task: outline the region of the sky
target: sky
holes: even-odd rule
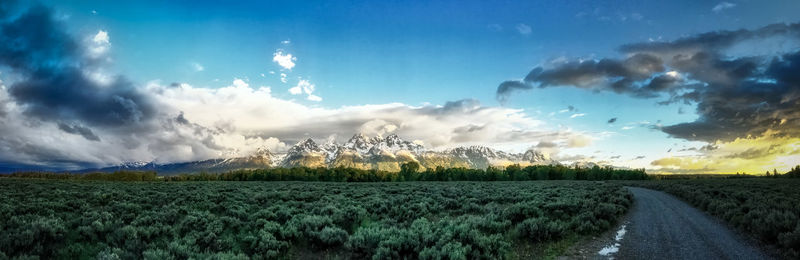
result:
[[[759,173],[774,169],[785,171],[800,163],[800,18],[800,2],[790,1],[251,1],[128,1],[2,1],[0,9],[0,169],[75,169],[141,161],[167,163],[246,155],[263,146],[277,153],[306,138],[344,142],[357,131],[369,136],[395,134],[437,150],[462,145],[483,145],[512,152],[538,149],[563,162],[588,161],[621,167],[644,168],[653,173]]]

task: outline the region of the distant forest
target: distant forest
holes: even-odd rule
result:
[[[88,173],[84,174],[41,172],[21,172],[0,176],[7,177],[57,179],[95,180],[118,181],[315,181],[338,182],[391,182],[414,181],[513,181],[546,180],[641,180],[649,179],[644,169],[619,169],[595,166],[591,168],[571,167],[560,165],[541,165],[521,167],[520,165],[511,165],[504,168],[489,167],[485,169],[452,168],[436,167],[420,171],[420,166],[415,162],[401,164],[401,171],[395,172],[338,167],[334,168],[310,168],[306,167],[236,170],[223,173],[205,173],[183,174],[172,176],[159,176],[153,171],[119,171],[112,173]]]
[[[800,178],[800,165],[783,174],[774,171],[764,175],[733,174],[715,175],[711,174],[701,175],[648,175],[644,169],[617,169],[610,167],[569,167],[561,165],[539,165],[522,167],[515,164],[504,168],[490,167],[486,169],[451,168],[438,167],[419,171],[420,165],[414,162],[402,164],[400,172],[393,172],[340,167],[334,168],[312,168],[306,167],[235,170],[223,173],[198,173],[169,176],[158,176],[155,171],[118,171],[111,173],[103,173],[99,172],[82,174],[72,173],[36,172],[19,172],[0,176],[6,177],[76,180],[133,181],[312,181],[335,182],[391,182],[414,181],[518,181],[541,180],[635,180],[658,179],[697,179],[720,178],[753,178],[757,177],[776,178]]]

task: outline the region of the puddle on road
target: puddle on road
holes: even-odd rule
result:
[[[601,249],[598,253],[599,255],[609,257],[609,259],[613,259],[613,254],[617,253],[619,251],[620,243],[627,231],[626,230],[626,224],[621,225],[620,229],[618,230],[616,234],[614,243]]]

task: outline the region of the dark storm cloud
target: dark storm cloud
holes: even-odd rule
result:
[[[689,37],[682,38],[671,42],[654,42],[636,43],[624,45],[619,48],[620,52],[629,53],[652,52],[663,53],[690,52],[700,50],[717,50],[727,48],[746,40],[767,38],[775,36],[800,37],[800,23],[788,24],[779,23],[770,25],[754,30],[750,30],[742,29],[734,31],[717,31],[704,33]]]
[[[729,158],[736,159],[734,158],[743,159],[755,159],[767,156],[773,154],[777,153],[782,154],[787,151],[780,149],[781,145],[777,144],[768,147],[760,148],[751,148],[746,150],[742,152],[732,154],[725,157],[725,158]]]
[[[532,89],[532,86],[522,81],[516,80],[512,80],[510,81],[506,81],[500,84],[498,87],[496,95],[498,100],[502,103],[505,103],[512,92],[518,90],[525,90]]]
[[[0,65],[7,67],[21,78],[9,85],[8,91],[13,99],[25,109],[25,114],[43,120],[63,120],[78,121],[87,125],[105,127],[125,126],[148,120],[156,111],[150,100],[133,86],[131,82],[120,76],[114,77],[107,85],[98,83],[86,75],[96,68],[102,62],[88,57],[84,47],[73,37],[65,32],[61,25],[54,20],[51,9],[36,5],[25,10],[13,18],[9,11],[0,11]]]
[[[797,75],[800,70],[800,51],[774,58],[766,67],[765,71],[757,73],[750,78],[744,78],[730,85],[717,83],[709,84],[704,88],[695,90],[697,98],[697,112],[700,116],[696,121],[662,127],[663,131],[673,136],[686,139],[695,140],[713,141],[718,139],[729,140],[750,135],[757,135],[768,129],[778,130],[785,134],[794,136],[800,134],[798,130],[800,126],[800,79]]]
[[[187,125],[191,123],[184,117],[184,113],[182,112],[180,112],[180,113],[175,119],[176,122],[183,125]]]
[[[647,79],[651,74],[664,71],[663,62],[659,57],[647,54],[635,54],[623,60],[608,59],[580,61],[573,61],[562,64],[553,69],[546,70],[540,66],[534,69],[521,81],[508,81],[501,83],[497,90],[497,97],[501,102],[506,100],[514,91],[528,89],[532,89],[535,85],[541,88],[559,86],[572,86],[589,89],[596,89],[599,85],[620,93],[631,91],[631,84],[638,81]],[[609,85],[608,78],[616,79]],[[647,95],[643,93],[639,95]]]
[[[754,55],[739,57],[726,54],[726,50],[745,43],[752,50],[752,41],[764,40],[777,37],[793,46],[800,46],[800,24],[774,24],[753,30],[720,31],[701,34],[668,42],[652,42],[623,45],[620,49],[628,58],[622,59],[607,59],[567,62],[549,69],[535,68],[519,83],[529,87],[540,87],[569,86],[600,91],[610,91],[639,98],[665,97],[658,104],[665,105],[679,102],[696,105],[699,118],[692,122],[657,127],[657,129],[677,138],[712,142],[718,140],[726,141],[750,135],[759,135],[770,128],[788,135],[800,135],[800,70],[800,53],[795,50],[776,55]],[[498,87],[497,94],[507,99],[516,88]]]
[[[58,125],[59,129],[67,133],[80,135],[87,139],[87,140],[96,141],[100,141],[100,138],[91,131],[91,129],[78,125],[70,125],[63,123],[58,123]]]
[[[616,122],[617,120],[616,116],[615,118],[612,118],[607,121],[608,124],[611,124]]]

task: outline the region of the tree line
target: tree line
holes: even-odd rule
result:
[[[110,173],[100,172],[84,173],[86,174],[76,173],[66,173],[44,172],[32,172],[17,172],[9,174],[0,174],[0,177],[25,178],[46,179],[71,180],[86,180],[109,181],[156,181],[159,180],[156,171],[117,171]]]
[[[332,168],[313,168],[305,167],[234,170],[222,173],[209,173],[205,172],[167,176],[159,176],[153,171],[118,171],[111,173],[93,173],[81,174],[38,172],[22,172],[5,175],[5,177],[56,179],[98,180],[113,181],[192,181],[314,181],[337,182],[391,182],[414,181],[518,181],[541,180],[641,180],[649,179],[644,169],[619,169],[595,166],[590,168],[574,167],[559,165],[539,165],[523,167],[517,164],[511,165],[504,168],[490,167],[485,169],[451,168],[438,167],[420,170],[420,165],[415,162],[409,162],[401,165],[401,170],[398,172],[340,167]]]
[[[164,177],[164,181],[308,181],[349,182],[391,182],[414,181],[518,181],[541,180],[643,180],[648,178],[644,169],[618,169],[596,166],[591,168],[571,167],[560,165],[541,165],[521,167],[518,163],[504,168],[492,167],[485,169],[453,168],[435,167],[420,171],[420,165],[415,162],[409,162],[401,165],[401,170],[397,172],[391,172],[372,169],[366,170],[362,169],[341,167],[329,168],[311,168],[305,167],[283,168],[274,168],[230,171],[225,173],[215,174],[210,173],[184,174]]]

